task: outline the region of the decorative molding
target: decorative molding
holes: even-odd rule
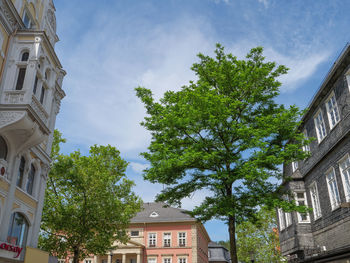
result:
[[[5,91],[5,103],[8,104],[23,104],[24,102],[24,100],[25,90],[14,90],[10,91]]]
[[[1,111],[0,114],[0,128],[1,128],[15,122],[19,120],[25,116],[25,112],[21,112],[5,111]]]
[[[34,111],[45,124],[47,124],[48,116],[44,108],[34,95],[33,94],[31,103],[30,105]]]

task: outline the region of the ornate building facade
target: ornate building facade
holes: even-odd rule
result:
[[[288,262],[319,262],[350,263],[350,46],[347,45],[325,78],[320,88],[313,98],[302,120],[301,130],[306,136],[315,138],[310,145],[304,147],[304,151],[310,152],[310,156],[305,160],[284,165],[284,176],[291,179],[284,182],[285,187],[293,193],[296,204],[309,206],[313,211],[309,213],[286,213],[279,208],[278,212],[279,226],[279,235],[282,254],[288,258]]]
[[[7,262],[47,262],[48,255],[36,249],[37,245],[45,190],[50,161],[50,154],[56,117],[59,111],[61,101],[65,94],[61,87],[65,72],[54,50],[55,44],[58,40],[56,33],[56,27],[55,8],[52,0],[0,0],[0,263]]]

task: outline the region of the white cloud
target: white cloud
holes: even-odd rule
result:
[[[103,30],[98,26],[91,28],[83,38],[78,48],[74,49],[70,47],[63,51],[70,58],[64,63],[68,72],[64,85],[67,95],[62,104],[62,111],[58,117],[58,127],[62,127],[65,136],[74,144],[80,145],[103,144],[111,144],[115,146],[128,158],[138,158],[139,152],[144,151],[150,140],[148,132],[139,124],[145,115],[144,107],[135,94],[134,88],[140,85],[150,88],[158,99],[167,90],[176,90],[195,77],[190,68],[199,51],[206,53],[215,46],[213,42],[207,33],[210,28],[204,21],[183,17],[169,25],[145,28],[145,31],[121,37],[115,25],[120,21],[111,21],[105,25]]]
[[[131,168],[132,168],[134,172],[141,174],[142,173],[144,169],[148,168],[149,166],[148,164],[144,164],[136,162],[130,162],[130,164],[129,164]]]
[[[265,8],[267,8],[269,4],[268,1],[269,0],[258,0],[258,2],[263,4]]]
[[[308,78],[312,76],[320,64],[324,62],[328,59],[332,52],[326,50],[314,49],[305,49],[304,47],[300,47],[292,52],[282,54],[274,49],[271,45],[265,45],[264,50],[264,56],[266,57],[266,61],[275,61],[279,65],[285,65],[290,69],[286,75],[281,76],[279,80],[282,82],[281,91],[284,92],[290,92],[295,90],[299,88]],[[227,51],[235,55],[241,59],[243,59],[250,49],[257,46],[253,41],[244,41],[235,44],[227,49]]]

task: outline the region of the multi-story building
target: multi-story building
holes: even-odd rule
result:
[[[208,263],[208,244],[210,239],[203,225],[191,216],[184,210],[171,207],[166,207],[161,203],[144,203],[143,210],[136,215],[131,221],[128,230],[131,239],[125,244],[115,242],[114,244],[117,248],[102,256],[92,256],[84,260],[83,263]],[[69,262],[69,260],[59,260],[62,262]]]
[[[50,161],[50,155],[56,116],[59,111],[61,99],[66,95],[61,87],[65,73],[55,52],[54,48],[57,41],[55,10],[52,0],[0,0],[0,263],[21,261],[39,263],[48,256],[36,249],[37,245],[45,190]]]
[[[350,259],[350,47],[348,44],[333,65],[310,104],[301,124],[300,129],[306,136],[316,138],[309,145],[304,147],[304,151],[310,152],[310,157],[302,161],[290,163],[284,166],[284,177],[292,179],[284,182],[285,187],[293,193],[297,204],[309,206],[313,212],[303,214],[298,212],[286,213],[279,209],[278,213],[280,234],[279,235],[282,254],[286,256],[290,262],[326,262],[349,263]]]

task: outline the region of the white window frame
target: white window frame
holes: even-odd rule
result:
[[[178,232],[178,246],[181,247],[185,247],[187,244],[187,232]],[[179,241],[184,240],[184,244],[182,245],[180,244],[183,244]],[[184,237],[180,237],[181,234],[184,234]]]
[[[313,210],[314,220],[316,220],[322,217],[322,213],[320,205],[319,195],[318,192],[317,184],[316,182],[312,182],[314,183],[310,184],[309,192],[310,192],[311,201]]]
[[[279,224],[280,230],[280,231],[284,230],[286,227],[286,225],[284,213],[282,209],[280,208],[279,207],[277,211],[278,211]]]
[[[340,195],[338,187],[337,182],[335,171],[333,167],[331,167],[331,168],[327,170],[325,174],[326,176],[327,187],[329,195],[329,198],[331,205],[332,210],[334,210],[340,207],[341,200],[340,199]],[[333,174],[334,178],[330,179],[330,175]]]
[[[182,257],[178,257],[178,263],[187,263],[187,257],[186,257],[180,256]]]
[[[307,201],[306,192],[304,191],[297,191],[295,192],[294,192],[296,204],[299,206],[299,205],[303,205],[307,207],[308,205]],[[310,218],[309,213],[305,213],[306,217],[306,219],[304,220],[301,215],[301,213],[297,212],[298,222],[299,223],[310,223]],[[303,194],[303,198],[298,197],[298,194]],[[304,202],[304,204],[300,204],[300,202]]]
[[[340,115],[339,110],[335,96],[334,92],[332,92],[325,102],[327,111],[327,115],[331,131],[340,121]],[[332,105],[332,109],[329,105],[329,103],[330,101]],[[333,115],[334,119],[335,122],[333,124],[332,117]]]
[[[309,145],[304,145],[302,148],[304,152],[310,153],[310,145],[308,144]],[[308,135],[307,131],[305,128],[303,132],[305,138],[308,139],[309,138]]]
[[[153,232],[154,233],[148,233],[148,247],[156,247],[157,245],[157,233]],[[154,239],[153,236],[151,239],[151,235],[152,236],[154,235]],[[154,244],[151,245],[151,243],[153,243],[154,241]],[[152,239],[152,242],[151,241]]]
[[[94,261],[91,259],[86,259],[85,258],[84,263],[92,263]]]
[[[348,152],[338,163],[344,190],[345,196],[347,202],[350,202],[350,156]],[[348,164],[349,165],[345,166],[347,162]],[[343,166],[344,163],[344,168]]]
[[[322,142],[325,137],[327,136],[327,132],[323,116],[321,108],[320,110],[318,110],[314,117],[314,122],[317,136],[318,140],[318,143]],[[323,132],[324,129],[324,134]]]
[[[172,257],[168,257],[170,256],[166,257],[163,257],[162,259],[162,263],[172,263]]]
[[[292,164],[292,171],[293,173],[299,168],[298,163],[298,161],[293,161]]]
[[[163,235],[163,247],[171,247],[171,241],[172,237],[171,232],[164,232]],[[167,246],[166,242],[167,244],[166,239],[169,243]],[[167,235],[167,239],[166,237]]]
[[[147,259],[147,263],[157,263],[157,258],[155,257],[148,257]]]

